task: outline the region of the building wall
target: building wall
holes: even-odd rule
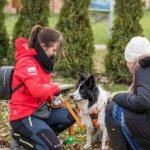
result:
[[[7,4],[4,10],[5,12],[10,13],[15,13],[16,11],[16,9],[12,7],[12,0],[7,0]]]
[[[20,2],[20,0],[7,0],[7,4],[5,8],[5,12],[12,13],[16,13],[16,7],[19,8],[21,7]],[[58,13],[60,12],[63,2],[63,0],[51,0],[49,5],[51,10],[51,12]]]
[[[51,0],[49,5],[50,5],[51,12],[58,13],[59,13],[63,4],[63,0]],[[7,4],[5,8],[5,12],[12,13],[16,13],[16,7],[15,9],[14,4],[17,5],[15,4],[17,1],[21,1],[19,0],[7,0]],[[150,0],[143,0],[145,3],[145,7],[148,9],[150,9]],[[20,8],[20,5],[19,6]]]
[[[150,0],[144,0],[145,2],[145,6],[148,10],[150,7]]]
[[[55,13],[59,13],[63,4],[63,0],[51,0],[50,4],[51,12]]]

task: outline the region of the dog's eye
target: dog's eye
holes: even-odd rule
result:
[[[87,88],[84,84],[80,86],[80,91],[83,91]]]

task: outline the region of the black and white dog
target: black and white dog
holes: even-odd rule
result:
[[[97,85],[96,84],[94,77],[92,75],[87,78],[86,76],[82,75],[80,75],[80,78],[77,84],[76,88],[77,88],[75,92],[70,95],[70,98],[74,100],[77,104],[79,108],[81,113],[81,117],[83,122],[86,127],[87,133],[87,140],[85,145],[84,146],[85,149],[90,148],[92,145],[93,140],[94,140],[98,137],[94,137],[101,134],[99,134],[102,130],[102,150],[107,149],[105,143],[106,145],[107,129],[106,131],[105,120],[105,107],[108,101],[108,97],[109,93],[104,90],[103,89],[103,88]],[[95,113],[95,110],[98,114],[98,121],[97,121],[100,126],[100,128],[99,129],[95,129],[94,125],[90,116],[94,111]]]

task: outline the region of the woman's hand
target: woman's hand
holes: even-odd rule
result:
[[[111,100],[113,100],[113,97],[117,94],[121,92],[115,92],[113,93],[109,96],[110,101]]]
[[[51,100],[53,101],[59,96],[53,96],[55,95],[51,96]]]
[[[52,101],[52,105],[55,106],[62,106],[63,104],[62,98],[61,94],[58,96],[54,96],[54,95],[51,97]]]

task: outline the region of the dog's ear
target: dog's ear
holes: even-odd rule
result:
[[[78,79],[79,77],[77,84],[76,83],[76,88],[78,88],[78,87],[81,83],[82,82],[87,80],[87,76],[83,73],[78,73]]]
[[[87,78],[87,76],[83,73],[78,73],[78,75],[81,81],[82,80],[86,80]]]
[[[95,86],[96,82],[95,84],[95,79],[93,75],[89,76],[89,77],[86,82],[87,87],[90,89],[91,89]]]

